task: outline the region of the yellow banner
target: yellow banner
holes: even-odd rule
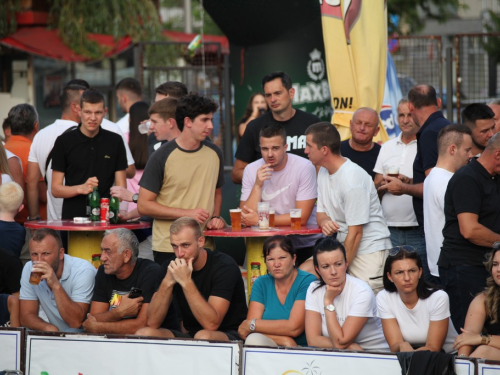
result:
[[[380,113],[383,99],[386,74],[387,56],[387,9],[385,0],[320,0],[322,17],[322,22],[328,78],[334,111],[332,122],[338,129],[343,140],[352,137],[348,126],[353,114],[359,107],[370,107]],[[388,139],[384,126],[380,123],[380,131],[374,141],[384,141]]]

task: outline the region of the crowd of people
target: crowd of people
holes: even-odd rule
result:
[[[5,146],[0,142],[0,324],[45,331],[77,331],[215,340],[244,340],[247,345],[299,346],[397,352],[429,351],[500,360],[500,190],[500,102],[470,104],[462,111],[462,124],[452,124],[442,115],[435,89],[428,85],[416,85],[398,105],[399,136],[380,146],[372,141],[379,130],[379,113],[366,106],[355,111],[350,124],[351,138],[343,141],[334,125],[293,107],[294,89],[289,75],[277,71],[262,78],[262,93],[252,95],[239,127],[240,137],[231,179],[242,186],[240,205],[243,225],[252,226],[258,223],[257,203],[267,201],[275,211],[275,226],[290,226],[290,209],[301,208],[301,225],[319,225],[320,235],[270,237],[262,247],[268,273],[254,281],[248,306],[239,265],[203,236],[203,230],[227,227],[222,215],[223,151],[209,139],[218,105],[211,99],[191,92],[181,82],[167,82],[157,87],[153,105],[143,102],[140,82],[130,77],[119,82],[116,88],[118,103],[127,115],[116,124],[107,120],[104,96],[81,79],[68,82],[61,94],[62,117],[39,131],[37,110],[27,103],[13,106],[4,122]],[[102,198],[113,196],[130,203],[128,212],[120,214],[122,220],[141,218],[153,222],[150,230],[131,231],[121,228],[106,231],[101,244],[101,266],[97,269],[87,261],[67,255],[64,236],[52,229],[26,230],[22,224],[29,220],[62,220],[87,215],[87,196],[96,188]],[[149,136],[138,131],[149,122]],[[39,284],[30,279],[38,273]]]

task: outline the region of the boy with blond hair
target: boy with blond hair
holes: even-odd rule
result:
[[[16,214],[22,210],[24,206],[22,203],[24,198],[24,193],[21,186],[15,182],[10,182],[0,185],[0,249],[9,250],[15,255],[19,257],[25,241],[26,232],[23,226],[15,222],[14,217],[15,219]]]

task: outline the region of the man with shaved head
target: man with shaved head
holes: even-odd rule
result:
[[[350,122],[351,138],[342,142],[340,149],[341,154],[360,166],[374,179],[376,173],[373,171],[381,146],[373,142],[373,138],[379,133],[379,117],[376,111],[367,107],[362,107],[355,111]]]

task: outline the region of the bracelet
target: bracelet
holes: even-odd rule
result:
[[[212,216],[210,220],[215,219],[213,218],[220,219],[222,220],[223,219],[219,216],[214,216],[216,215]]]
[[[489,344],[491,340],[491,335],[481,335],[481,345],[489,345]]]

